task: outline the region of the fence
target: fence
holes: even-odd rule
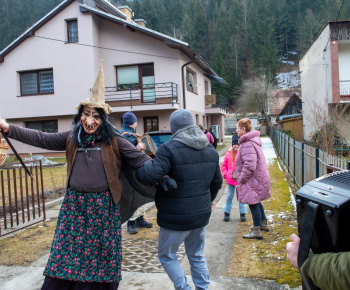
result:
[[[350,169],[350,162],[341,157],[330,155],[323,151],[293,139],[286,134],[271,127],[271,138],[280,156],[283,160],[289,172],[293,178],[295,184],[301,187],[308,182],[319,177],[329,173],[329,171]]]
[[[25,162],[31,174],[32,178],[26,174],[22,167],[16,167],[19,163],[6,164],[6,166],[15,167],[13,168],[0,168],[0,184],[1,191],[0,200],[0,237],[11,233],[32,225],[43,221],[46,219],[45,208],[44,191],[42,169],[42,165],[41,160],[36,160],[34,161],[27,161]]]

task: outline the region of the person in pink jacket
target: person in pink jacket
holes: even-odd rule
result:
[[[232,174],[235,169],[235,160],[238,152],[239,146],[238,142],[239,138],[238,135],[234,135],[232,139],[232,147],[228,149],[225,155],[224,160],[221,166],[221,169],[223,177],[226,180],[228,193],[227,196],[224,207],[221,209],[224,213],[224,222],[228,222],[230,218],[230,214],[232,207],[232,202],[235,192],[237,181],[233,179]],[[243,203],[239,203],[240,220],[245,223],[246,219],[245,214],[248,213],[247,205]]]
[[[214,143],[214,138],[212,134],[207,130],[206,131],[202,125],[198,125],[198,126],[205,134],[209,142],[209,143],[213,145]]]
[[[243,238],[250,239],[262,239],[261,230],[268,231],[267,222],[262,201],[268,199],[270,196],[270,179],[268,169],[262,148],[262,143],[260,139],[260,132],[256,131],[252,131],[251,121],[247,117],[238,121],[237,126],[237,133],[240,138],[239,141],[240,147],[236,156],[237,188],[237,197],[239,202],[248,204],[253,218],[254,225],[251,232],[243,236]]]

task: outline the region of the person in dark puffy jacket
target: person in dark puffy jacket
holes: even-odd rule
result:
[[[160,227],[158,246],[158,258],[174,285],[175,289],[191,289],[177,258],[176,253],[180,245],[184,242],[186,251],[191,267],[192,279],[197,289],[208,289],[210,283],[208,270],[203,252],[204,248],[205,227],[208,223],[213,206],[213,202],[222,184],[222,178],[219,165],[219,156],[214,147],[210,145],[206,136],[194,123],[192,115],[188,110],[180,109],[172,113],[170,120],[170,127],[173,134],[172,139],[159,147],[155,158],[146,163],[137,172],[138,179],[145,183],[154,184],[161,180],[165,174],[174,179],[177,184],[177,189],[169,193],[166,183],[159,187],[156,195],[157,217],[157,222]]]

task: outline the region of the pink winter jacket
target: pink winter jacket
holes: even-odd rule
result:
[[[221,168],[222,174],[224,179],[226,179],[226,183],[232,185],[236,186],[237,185],[237,181],[233,180],[232,177],[232,173],[235,168],[235,159],[232,158],[232,146],[226,153],[224,159],[223,164],[222,162]],[[238,151],[236,151],[235,154],[235,158],[236,158]]]
[[[268,170],[262,147],[262,143],[259,137],[260,133],[257,131],[250,131],[242,136],[239,140],[240,146],[236,157],[237,187],[237,197],[239,202],[249,204],[256,204],[270,197],[270,179]]]
[[[210,144],[213,144],[214,143],[214,139],[212,135],[209,131],[205,132],[205,130],[202,131],[205,133],[208,140]]]

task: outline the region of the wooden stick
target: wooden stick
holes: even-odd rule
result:
[[[3,136],[10,147],[18,159],[28,175],[35,181],[29,170],[18,153],[17,152],[10,141],[6,135],[3,131],[1,131]]]

